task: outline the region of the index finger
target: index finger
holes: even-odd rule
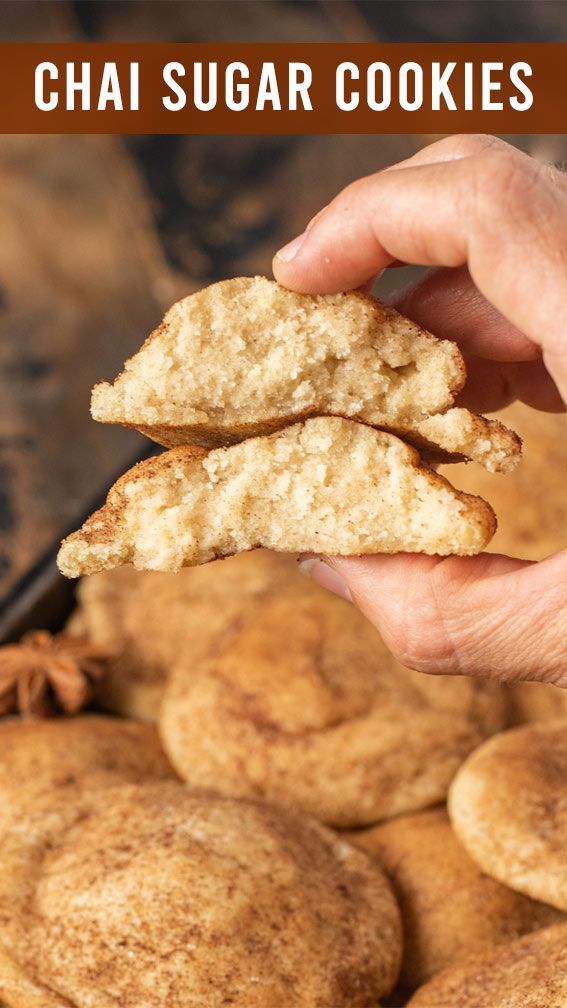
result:
[[[567,390],[567,194],[550,173],[532,159],[516,151],[499,146],[457,159],[415,164],[362,179],[341,192],[298,243],[292,258],[277,256],[274,261],[275,277],[287,287],[309,293],[326,293],[355,288],[397,258],[412,263],[455,267],[467,264],[476,287],[519,332],[518,359],[526,359],[526,338],[542,348],[546,365],[566,398]]]

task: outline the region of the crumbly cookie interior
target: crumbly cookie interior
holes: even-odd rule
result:
[[[59,557],[60,569],[70,577],[130,562],[143,569],[172,570],[261,546],[281,551],[353,555],[382,552],[414,551],[435,554],[472,554],[481,551],[495,530],[493,511],[482,499],[457,493],[447,481],[430,470],[419,466],[418,454],[396,437],[347,420],[325,417],[298,424],[269,437],[250,439],[229,448],[205,452],[191,447],[174,449],[133,469],[122,478],[110,493],[106,506],[63,544]]]
[[[113,384],[99,384],[93,391],[92,409],[95,420],[113,420],[116,415],[145,424],[187,424],[222,419],[224,426],[258,422],[265,418],[305,415],[313,411],[362,416],[367,423],[377,424],[422,418],[448,407],[464,378],[461,356],[454,343],[438,340],[390,309],[362,295],[298,295],[260,276],[222,282],[173,305],[163,322]]]

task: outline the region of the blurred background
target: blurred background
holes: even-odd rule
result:
[[[309,218],[347,182],[406,157],[435,138],[426,136],[335,136],[291,137],[186,137],[2,136],[0,143],[0,606],[7,606],[61,536],[74,527],[113,478],[146,450],[148,443],[135,433],[96,424],[89,417],[89,392],[94,381],[112,378],[175,299],[213,281],[240,274],[269,273],[272,252],[302,229]],[[123,0],[6,0],[0,3],[0,41],[375,41],[564,41],[567,34],[567,7],[563,0],[442,0],[425,2],[350,0]],[[562,164],[567,150],[565,136],[505,138],[542,159]],[[395,270],[383,279],[381,291],[407,282],[407,270]]]

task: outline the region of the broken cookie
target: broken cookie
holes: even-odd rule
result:
[[[270,436],[250,439],[230,447],[210,451],[185,445],[138,464],[117,481],[109,494],[105,506],[89,518],[82,528],[64,541],[58,556],[59,569],[70,578],[130,563],[141,569],[174,570],[262,546],[280,551],[351,555],[406,551],[445,555],[478,553],[485,547],[495,530],[495,516],[483,499],[457,492],[445,479],[421,464],[417,452],[396,437],[349,420],[324,416],[298,424]]]
[[[497,421],[490,421],[463,408],[451,408],[467,377],[464,362],[456,343],[436,338],[372,296],[356,292],[316,296],[294,293],[263,277],[233,279],[217,283],[174,304],[162,322],[112,384],[102,383],[93,389],[91,411],[95,420],[134,427],[167,448],[192,442],[208,448],[228,445],[252,436],[269,434],[308,417],[327,415],[347,417],[396,434],[415,445],[429,462],[475,460],[491,471],[509,471],[518,462],[522,445],[516,434]]]

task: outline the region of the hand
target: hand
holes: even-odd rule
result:
[[[277,253],[273,263],[275,279],[291,289],[309,293],[330,293],[369,285],[382,270],[399,262],[440,266],[397,297],[395,307],[438,336],[458,341],[467,362],[469,381],[458,403],[489,412],[517,399],[541,410],[562,411],[567,400],[567,176],[540,164],[494,137],[445,138],[398,165],[349,185],[309,223],[305,233]],[[567,686],[567,549],[537,564],[496,555],[440,558],[408,554],[355,558],[308,559],[304,565],[317,582],[353,601],[377,627],[401,663],[424,672],[490,676],[508,682],[531,679]]]

